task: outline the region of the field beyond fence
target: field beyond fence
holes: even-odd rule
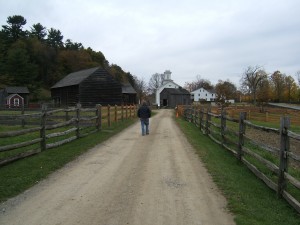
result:
[[[46,150],[68,143],[77,139],[102,130],[112,125],[110,124],[130,118],[136,117],[136,105],[109,106],[105,106],[98,105],[94,108],[82,108],[79,103],[76,107],[61,109],[46,110],[48,109],[46,107],[42,107],[41,111],[27,113],[15,111],[5,111],[0,114],[0,167],[17,160],[34,155]]]
[[[260,179],[270,188],[277,192],[278,197],[283,198],[300,213],[300,134],[290,129],[293,124],[293,130],[300,131],[299,116],[300,113],[295,110],[286,110],[254,108],[226,108],[222,110],[216,107],[193,106],[178,106],[176,114],[183,117],[188,121],[194,123],[199,129],[199,131],[208,136],[215,142],[219,144],[234,155],[239,161],[243,163]],[[266,122],[272,126],[261,126],[261,122]]]

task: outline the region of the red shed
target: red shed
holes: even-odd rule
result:
[[[22,107],[24,104],[24,98],[22,97],[18,94],[12,94],[6,97],[6,104],[8,108],[15,108]]]

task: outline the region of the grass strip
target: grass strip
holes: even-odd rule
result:
[[[112,123],[111,127],[103,127],[103,131],[98,132],[76,140],[72,142],[53,149],[42,152],[37,155],[20,160],[0,168],[0,203],[6,200],[9,198],[17,195],[29,188],[43,179],[56,170],[62,167],[67,163],[73,160],[80,155],[100,143],[115,135],[134,123],[137,119],[130,118],[122,122]]]
[[[270,189],[260,180],[243,164],[238,161],[231,153],[212,141],[209,137],[202,134],[196,126],[180,118],[179,117],[176,121],[189,141],[194,147],[201,160],[205,165],[208,171],[211,175],[214,181],[222,191],[228,202],[228,207],[235,217],[235,221],[237,225],[284,225],[282,224],[296,225],[300,225],[300,216],[284,199],[278,199],[276,193]]]

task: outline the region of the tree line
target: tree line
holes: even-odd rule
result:
[[[7,25],[2,25],[0,32],[0,89],[6,86],[27,86],[32,94],[34,100],[40,100],[42,90],[49,90],[58,81],[68,74],[80,70],[98,66],[107,69],[114,78],[120,82],[128,82],[135,87],[137,78],[128,72],[123,71],[121,67],[115,64],[110,64],[101,51],[94,51],[91,47],[85,48],[80,42],[74,42],[70,39],[64,40],[64,36],[60,30],[53,28],[48,29],[40,23],[33,24],[28,31],[23,29],[27,22],[23,16],[19,15],[15,15],[7,17]]]

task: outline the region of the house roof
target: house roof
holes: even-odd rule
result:
[[[61,87],[77,85],[81,83],[81,82],[87,78],[100,68],[101,67],[95,67],[93,68],[87,69],[75,72],[69,74],[65,77],[59,81],[53,86],[50,88],[57,88]]]
[[[16,94],[14,93],[23,94],[28,94],[30,93],[27,87],[15,86],[9,86],[11,87],[6,87],[5,89],[8,94]]]
[[[164,90],[170,93],[170,94],[181,95],[190,95],[190,94],[186,89],[180,88],[165,88]]]
[[[6,97],[6,99],[10,99],[14,97],[14,96],[18,96],[19,98],[24,99],[23,97],[17,94],[10,94],[10,95]]]
[[[123,83],[122,86],[122,91],[123,95],[124,93],[129,94],[135,94],[137,93],[130,83]]]
[[[217,92],[213,89],[210,89],[208,90],[202,87],[200,88],[195,90],[191,92],[193,94],[197,92],[201,89],[202,89],[212,94],[215,94]]]

